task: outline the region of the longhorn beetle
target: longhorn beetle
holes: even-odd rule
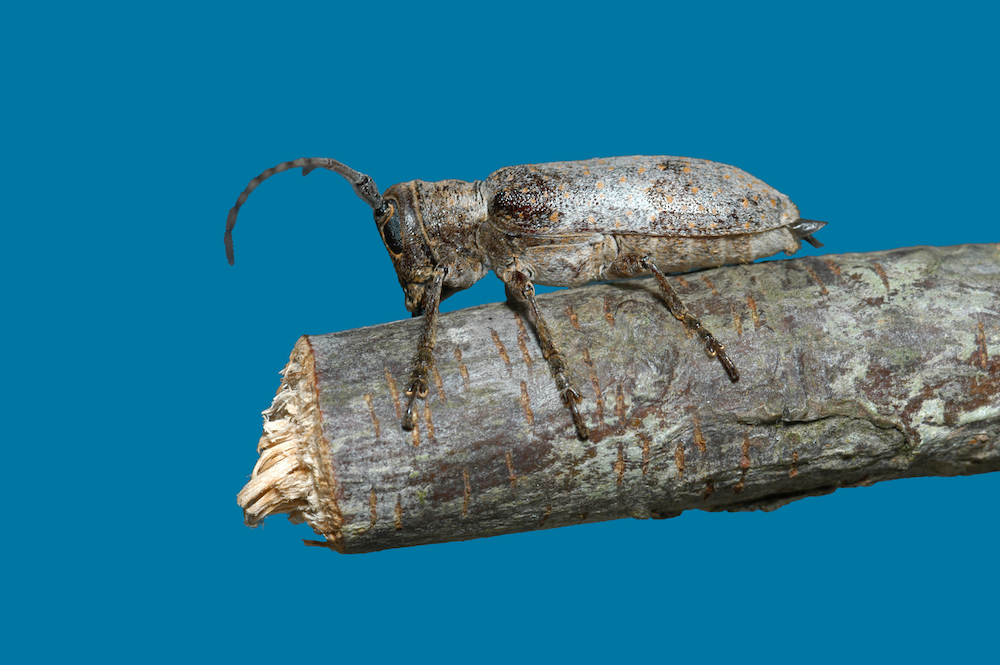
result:
[[[349,181],[357,195],[372,208],[379,233],[390,255],[405,295],[406,309],[424,319],[406,393],[409,398],[401,426],[408,431],[414,427],[413,401],[427,396],[440,300],[471,286],[491,270],[505,283],[508,296],[528,303],[543,353],[581,440],[590,434],[576,406],[581,398],[567,377],[567,365],[536,302],[534,284],[573,287],[593,281],[653,274],[670,312],[703,339],[708,355],[717,357],[732,383],[740,376],[721,344],[682,303],[663,274],[737,263],[746,263],[784,251],[788,256],[798,251],[804,239],[816,248],[823,245],[811,236],[826,223],[804,219],[788,197],[738,168],[706,160],[666,156],[636,156],[506,167],[496,171],[482,181],[412,181],[396,184],[381,194],[372,178],[330,158],[304,158],[279,164],[253,179],[230,210],[224,239],[229,263],[234,264],[232,233],[238,211],[258,184],[276,173],[301,166],[303,176],[317,168],[332,170]]]

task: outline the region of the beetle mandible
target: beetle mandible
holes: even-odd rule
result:
[[[409,399],[401,426],[412,430],[414,399],[426,397],[435,341],[439,304],[443,299],[474,284],[491,270],[504,282],[508,296],[528,304],[542,350],[580,439],[590,435],[576,405],[581,399],[567,375],[567,365],[535,300],[534,284],[573,287],[593,281],[653,274],[670,313],[702,337],[709,355],[718,358],[732,383],[740,374],[715,337],[683,304],[663,274],[747,262],[783,251],[790,256],[799,250],[802,239],[817,247],[823,246],[810,235],[827,223],[800,218],[797,206],[786,196],[738,168],[702,159],[666,156],[633,156],[507,167],[495,171],[483,181],[412,181],[396,184],[381,194],[372,178],[330,158],[304,158],[276,165],[251,181],[229,213],[224,240],[230,265],[234,263],[232,232],[239,209],[259,183],[279,172],[300,166],[304,175],[319,167],[334,171],[349,181],[357,195],[372,208],[379,233],[391,257],[410,313],[425,317],[406,392]]]

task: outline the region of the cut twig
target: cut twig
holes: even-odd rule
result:
[[[271,514],[286,513],[292,521],[307,521],[332,549],[347,553],[473,538],[624,517],[667,518],[688,510],[771,510],[800,498],[901,477],[963,475],[1000,470],[1000,245],[988,244],[813,257],[723,268],[670,278],[678,294],[725,346],[743,377],[734,385],[667,311],[650,278],[541,295],[538,302],[567,358],[592,438],[580,442],[539,349],[527,314],[501,303],[441,315],[431,390],[410,433],[400,429],[405,385],[421,322],[411,320],[328,335],[302,337],[296,344],[258,445],[261,458],[238,499],[251,526]]]

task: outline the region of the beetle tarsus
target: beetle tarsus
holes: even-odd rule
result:
[[[578,410],[577,403],[581,401],[581,397],[573,387],[568,387],[561,392],[562,400],[564,404],[570,411],[573,422],[579,439],[584,440],[589,439],[589,429]]]
[[[727,374],[731,382],[736,383],[739,379],[739,372],[732,361],[728,357],[724,350],[724,346],[712,337],[709,343],[710,348],[709,355],[717,357]]]
[[[402,424],[403,429],[412,430],[414,426],[413,408],[416,398],[425,399],[429,389],[427,377],[434,362],[433,352],[436,342],[437,320],[444,278],[447,272],[447,266],[438,266],[425,291],[424,300],[420,309],[424,314],[424,320],[416,354],[413,359],[410,379],[406,392],[408,401]]]
[[[415,391],[409,394],[406,410],[403,416],[402,423],[402,428],[407,431],[410,431],[414,429],[414,423],[413,408],[417,395]]]

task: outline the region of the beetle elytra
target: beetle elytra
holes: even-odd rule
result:
[[[319,167],[341,174],[370,207],[401,284],[409,312],[424,319],[407,389],[408,402],[401,426],[412,430],[414,400],[426,397],[436,335],[437,317],[441,300],[472,285],[492,270],[505,284],[508,296],[528,303],[541,346],[565,406],[569,409],[579,439],[588,439],[589,430],[577,408],[580,397],[568,377],[565,359],[554,341],[535,299],[534,284],[573,287],[593,281],[653,274],[670,312],[701,337],[710,356],[717,357],[731,381],[737,382],[740,374],[720,343],[682,303],[664,274],[748,262],[780,252],[795,254],[804,240],[816,247],[823,246],[811,236],[826,223],[804,219],[788,197],[738,168],[706,160],[665,156],[636,156],[506,167],[492,173],[483,181],[412,181],[396,184],[380,194],[372,178],[330,158],[305,158],[279,164],[252,180],[230,211],[225,234],[227,257],[234,264],[232,233],[238,211],[254,188],[273,174],[301,166],[304,175]]]

